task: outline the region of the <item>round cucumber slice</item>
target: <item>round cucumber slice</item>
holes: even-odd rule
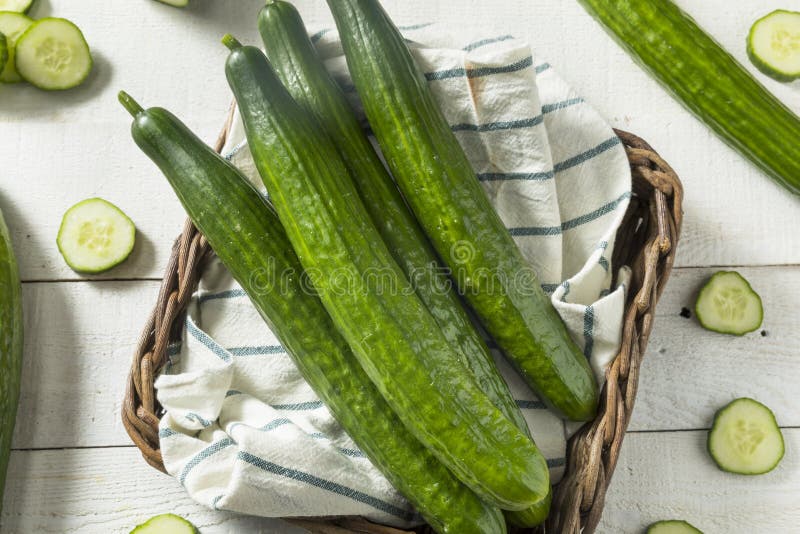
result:
[[[6,38],[7,60],[4,66],[0,72],[0,82],[9,83],[16,83],[22,81],[15,67],[15,44],[18,39],[35,21],[20,13],[7,11],[0,11],[0,33],[4,34]]]
[[[784,455],[784,443],[782,434],[772,411],[764,405],[750,398],[738,398],[717,412],[711,429],[708,436],[708,451],[721,470],[738,474],[753,475],[767,473],[776,467]]]
[[[667,520],[657,522],[649,526],[645,534],[704,534],[700,530],[683,520]]]
[[[129,534],[198,534],[198,531],[194,525],[185,519],[175,514],[168,513],[155,516],[144,523],[134,528]]]
[[[64,214],[57,238],[58,247],[67,264],[74,270],[81,273],[98,273],[106,271],[121,263],[130,255],[135,243],[135,227],[132,221],[116,206],[100,198],[93,198],[82,201],[73,206]]]
[[[64,90],[78,86],[86,79],[92,69],[93,61],[89,48],[79,28],[69,20],[57,18],[43,18],[32,24],[18,40],[16,46],[16,67],[21,77],[36,87],[46,90]]]
[[[4,68],[8,59],[8,49],[7,40],[4,34],[0,33],[0,73]]]
[[[775,10],[755,22],[751,28],[747,40],[747,52],[753,64],[763,73],[779,81],[790,81],[800,78],[800,13],[783,10]]]
[[[700,291],[695,306],[695,312],[702,326],[706,329],[721,333],[740,335],[756,330],[761,326],[763,318],[763,309],[760,297],[752,288],[745,278],[735,271],[720,271],[713,275]]]
[[[32,6],[35,0],[0,0],[0,11],[8,11],[22,13],[27,13]]]

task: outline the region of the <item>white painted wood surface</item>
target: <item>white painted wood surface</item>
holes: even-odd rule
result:
[[[158,281],[184,216],[164,180],[128,137],[129,118],[115,100],[122,87],[146,104],[167,106],[210,142],[216,135],[231,97],[222,70],[225,52],[218,38],[227,31],[250,43],[257,40],[254,18],[262,0],[197,0],[184,12],[149,0],[40,0],[34,16],[66,16],[82,27],[96,57],[96,70],[85,86],[64,94],[43,93],[27,86],[0,87],[0,199],[20,258],[24,287],[27,342],[21,406],[0,532],[124,532],[153,513],[173,511],[187,515],[206,532],[291,532],[277,523],[207,511],[189,501],[178,483],[146,466],[127,438],[118,417],[125,375],[141,324],[157,293]],[[660,305],[643,369],[637,407],[611,489],[599,533],[638,533],[651,520],[683,516],[708,533],[797,532],[800,485],[800,430],[786,429],[787,457],[775,473],[744,478],[718,472],[704,451],[704,435],[715,410],[736,396],[751,395],[771,406],[784,427],[800,427],[800,352],[794,334],[800,321],[796,300],[800,290],[800,202],[776,186],[720,142],[632,62],[574,0],[438,0],[385,0],[384,4],[399,23],[440,20],[454,27],[478,28],[528,37],[538,55],[547,60],[615,126],[633,131],[648,140],[676,168],[686,187],[685,224],[676,270]],[[98,195],[116,203],[134,219],[139,230],[136,252],[125,265],[91,282],[67,269],[54,243],[61,214],[72,202]],[[737,266],[764,298],[766,336],[727,337],[704,332],[693,319],[680,318],[681,307],[692,305],[697,288],[718,266]],[[800,10],[799,0],[677,0],[747,67],[744,40],[750,21],[776,7]],[[793,110],[800,112],[800,85],[776,83],[750,69]],[[331,24],[323,0],[296,0],[308,24]]]

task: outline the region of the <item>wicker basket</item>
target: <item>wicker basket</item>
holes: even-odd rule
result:
[[[568,442],[566,471],[562,480],[556,487],[550,516],[545,527],[536,530],[562,534],[593,533],[600,519],[606,492],[617,461],[624,434],[634,405],[640,366],[652,326],[655,305],[666,283],[672,267],[681,225],[682,186],[674,171],[646,142],[632,134],[616,130],[626,148],[633,176],[633,196],[617,237],[613,258],[614,265],[630,265],[633,271],[623,328],[622,346],[619,355],[607,371],[597,418],[580,429]],[[163,411],[155,396],[154,381],[167,360],[166,352],[169,342],[180,339],[183,313],[198,282],[204,259],[211,252],[204,238],[188,220],[173,247],[155,306],[141,335],[128,377],[122,413],[123,425],[148,464],[165,472],[159,447],[158,424]],[[370,523],[360,518],[341,517],[313,519],[286,519],[292,523],[318,533],[342,534],[347,533],[401,534],[405,531]],[[221,151],[232,120],[232,112],[216,144],[216,150]],[[429,528],[423,527],[416,532],[429,532]]]

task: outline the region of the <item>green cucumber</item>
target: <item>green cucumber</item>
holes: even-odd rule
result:
[[[2,72],[8,60],[8,44],[7,39],[4,34],[0,33],[0,72]]]
[[[155,516],[131,530],[129,534],[200,534],[195,526],[185,519],[175,514],[168,513]]]
[[[659,521],[650,525],[645,534],[703,534],[700,530],[683,520],[667,520],[663,521]]]
[[[18,39],[16,45],[15,59],[17,71],[22,78],[36,87],[45,90],[64,90],[73,88],[83,83],[91,72],[93,61],[88,45],[81,31],[74,23],[62,18],[44,18],[35,22]]]
[[[30,18],[20,13],[4,11],[0,11],[0,33],[6,36],[7,60],[3,68],[0,72],[0,82],[7,83],[16,83],[22,81],[15,67],[15,45],[17,40],[34,21]]]
[[[785,452],[783,436],[773,413],[769,408],[759,402],[749,398],[740,398],[733,401],[718,411],[708,437],[707,445],[710,455],[721,470],[731,473],[750,475],[763,474],[773,470],[780,462]]]
[[[379,391],[407,426],[455,475],[487,502],[500,507],[519,511],[542,499],[550,489],[547,464],[535,444],[494,406],[480,389],[474,376],[465,368],[383,242],[364,207],[345,166],[332,141],[286,91],[261,50],[240,44],[229,35],[223,41],[232,50],[226,63],[226,76],[237,100],[253,159],[289,238],[331,317]]]
[[[605,26],[618,43],[678,100],[735,150],[792,193],[800,195],[800,148],[797,142],[800,137],[800,118],[761,84],[731,55],[726,51],[689,16],[670,0],[579,0],[589,13]]]
[[[31,8],[35,0],[0,0],[0,11],[6,11],[22,13],[27,13]]]
[[[317,55],[299,13],[293,5],[282,0],[268,0],[259,15],[258,23],[268,59],[282,82],[296,102],[315,118],[332,140],[343,157],[371,219],[380,233],[395,260],[413,285],[416,293],[436,320],[449,343],[461,353],[463,361],[476,377],[481,388],[503,414],[529,435],[528,426],[506,383],[498,371],[487,346],[472,324],[455,292],[450,290],[450,281],[421,228],[405,204],[397,188],[365,134],[340,88]],[[543,523],[549,509],[549,499],[544,499],[532,509],[514,513],[514,524],[530,527]]]
[[[376,0],[332,0],[328,3],[338,27],[350,71],[372,128],[401,191],[438,253],[453,273],[460,290],[477,313],[486,328],[537,394],[557,412],[569,419],[583,421],[592,419],[597,411],[598,386],[587,360],[572,340],[546,294],[540,288],[538,280],[490,203],[461,147],[448,125],[402,36]]]
[[[143,110],[128,96],[121,92],[120,99],[135,118],[131,133],[137,144],[160,168],[177,194],[188,214],[234,277],[247,292],[256,308],[290,354],[301,373],[345,430],[372,462],[438,532],[458,534],[503,533],[505,529],[502,516],[497,510],[484,504],[462,484],[411,435],[374,386],[337,330],[320,300],[308,290],[301,266],[274,211],[238,170],[205,145],[182,122],[160,107]]]
[[[791,81],[800,78],[800,12],[795,12],[783,10],[776,10],[757,20],[751,27],[747,40],[747,53],[752,63],[763,73],[779,81]]]
[[[188,5],[188,0],[158,0],[159,2],[176,7],[184,7]]]
[[[700,291],[695,304],[695,312],[701,325],[705,328],[716,332],[737,335],[743,335],[759,328],[763,320],[763,310],[761,298],[752,288],[747,280],[736,271],[721,271],[714,274],[706,283]]]
[[[22,296],[19,272],[8,229],[0,211],[0,508],[2,508],[2,502],[19,397],[23,351],[23,329]]]
[[[80,202],[69,208],[63,216],[57,239],[57,245],[66,263],[76,272],[92,274],[105,272],[125,261],[134,248],[136,231],[133,222],[115,205],[101,198],[91,198]]]

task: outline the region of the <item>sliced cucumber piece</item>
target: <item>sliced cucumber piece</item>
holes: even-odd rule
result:
[[[683,520],[667,520],[657,522],[649,526],[645,534],[704,534],[700,530]]]
[[[740,335],[756,330],[761,326],[763,318],[763,309],[760,297],[752,288],[745,278],[735,271],[720,271],[713,275],[700,291],[695,306],[695,311],[699,321],[704,328],[717,332],[729,334]]]
[[[747,39],[747,53],[754,65],[763,73],[779,81],[790,81],[800,78],[800,13],[783,10],[776,10],[756,21],[752,26]]]
[[[93,63],[91,53],[80,29],[69,20],[58,18],[43,18],[32,24],[18,40],[16,44],[16,67],[21,77],[36,87],[46,90],[64,90],[78,86],[86,79],[92,68]]]
[[[708,437],[708,451],[721,470],[733,473],[751,475],[767,473],[776,467],[784,455],[784,443],[782,434],[772,411],[761,403],[749,398],[738,398],[718,411]]]
[[[34,0],[0,0],[0,11],[8,11],[22,13],[27,13],[30,9],[34,2]]]
[[[98,273],[106,271],[121,263],[130,255],[135,243],[135,227],[132,221],[116,206],[100,198],[93,198],[82,201],[73,206],[64,214],[57,238],[58,247],[67,264],[74,270],[81,273]]]
[[[134,528],[129,534],[198,534],[199,532],[194,525],[185,519],[175,514],[168,513],[155,516],[144,523]]]
[[[159,2],[173,6],[178,7],[184,7],[188,4],[188,0],[158,0]]]
[[[32,25],[34,21],[28,17],[20,13],[7,11],[0,11],[0,33],[4,34],[6,38],[7,55],[8,55],[5,65],[0,73],[0,82],[9,83],[16,83],[22,81],[15,67],[15,44],[18,38]]]
[[[4,68],[8,59],[8,49],[7,40],[4,34],[0,33],[0,73]]]

